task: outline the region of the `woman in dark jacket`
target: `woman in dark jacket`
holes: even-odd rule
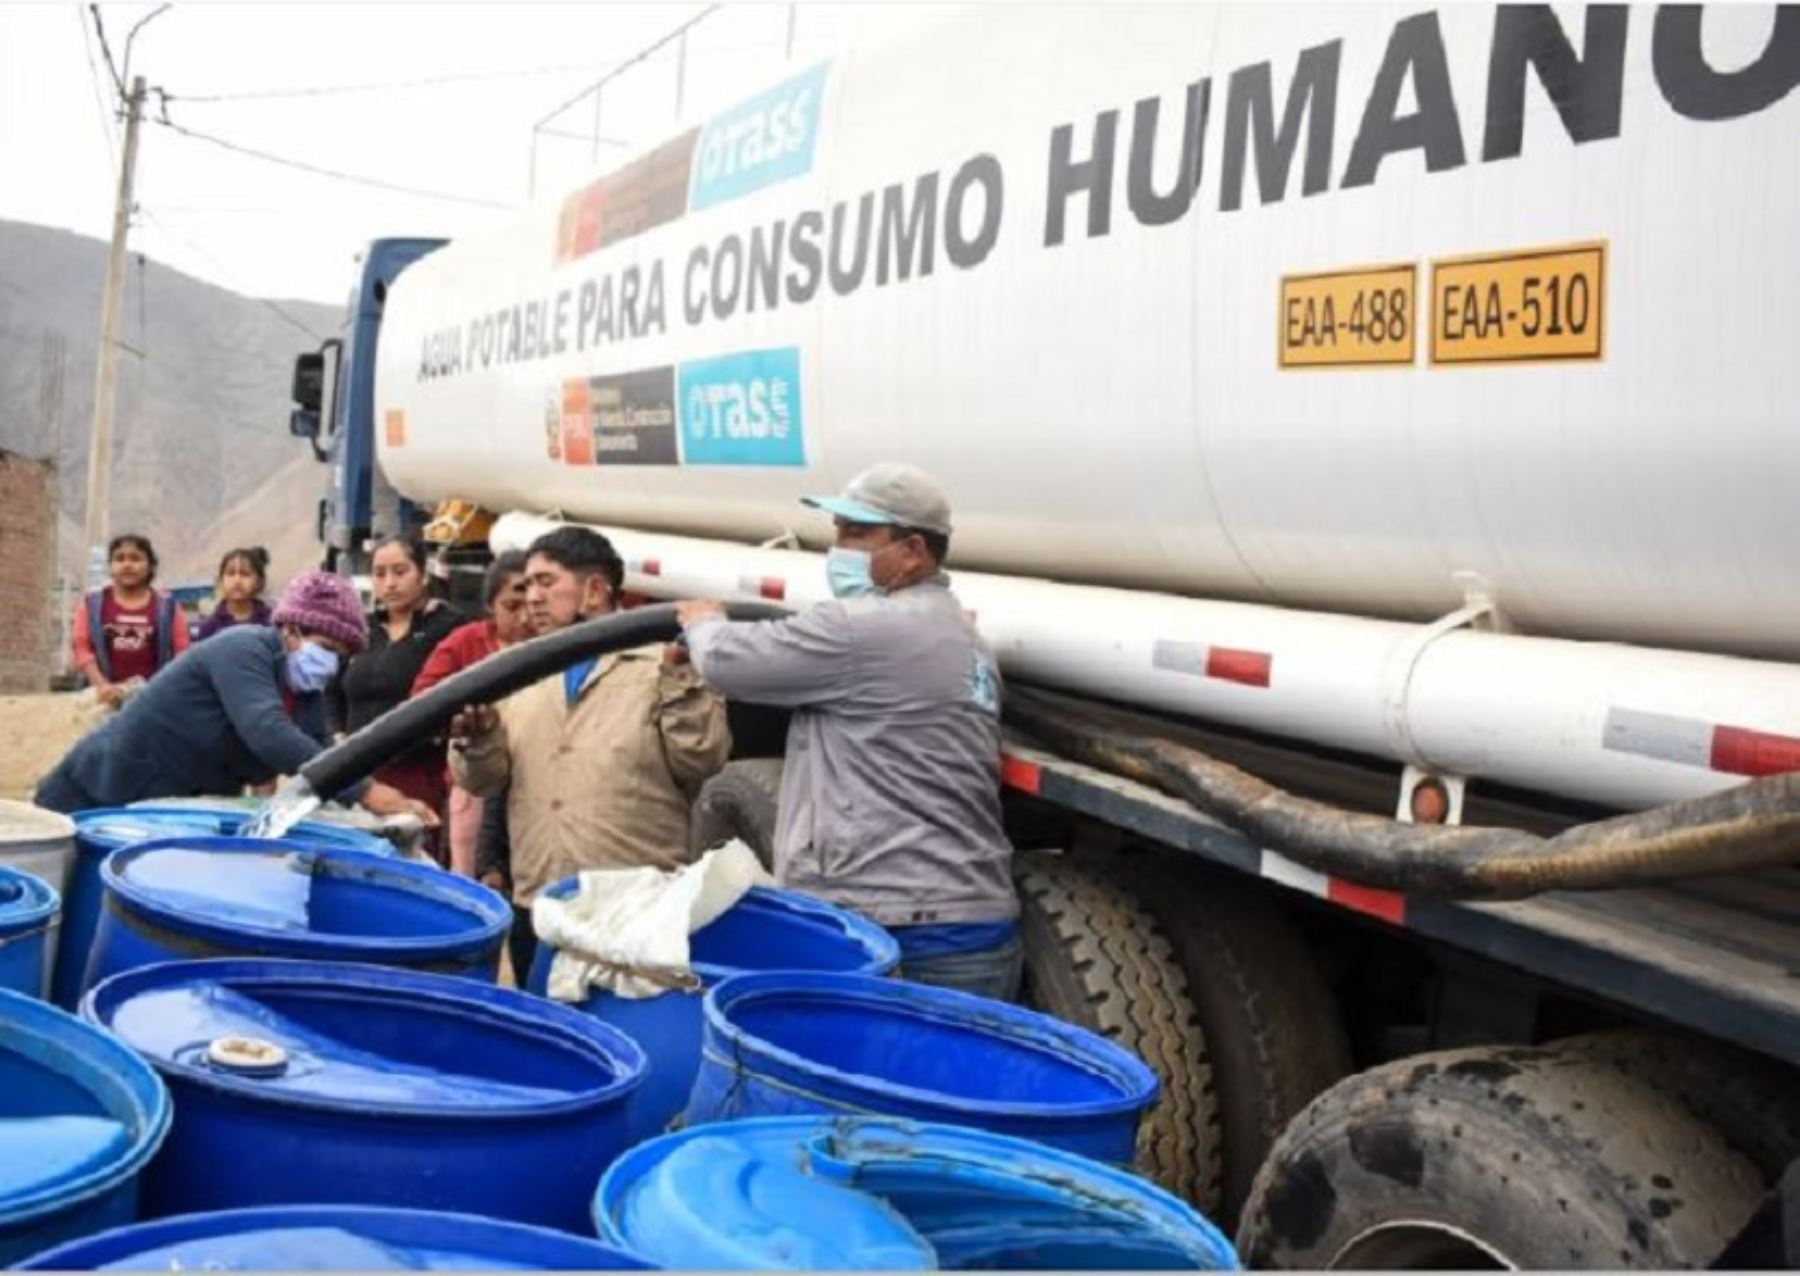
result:
[[[368,619],[369,645],[347,663],[334,688],[337,726],[347,733],[359,730],[409,698],[419,673],[438,644],[467,618],[428,594],[423,547],[407,538],[391,537],[376,544],[371,561],[371,574],[378,606]],[[441,813],[448,803],[442,741],[420,740],[411,751],[377,769],[374,778]]]
[[[235,795],[248,786],[297,772],[329,739],[322,693],[342,657],[362,649],[367,634],[354,591],[346,580],[326,572],[309,572],[291,581],[273,615],[274,627],[238,626],[188,650],[127,703],[119,713],[79,743],[38,786],[35,799],[40,806],[69,813],[156,798]],[[410,813],[432,824],[435,814],[386,784],[364,782],[343,794],[377,815]]]

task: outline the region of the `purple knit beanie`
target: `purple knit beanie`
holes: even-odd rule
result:
[[[353,654],[367,646],[367,626],[359,600],[350,581],[334,573],[313,569],[294,577],[285,588],[271,618],[276,626],[289,625],[327,637],[346,645]]]

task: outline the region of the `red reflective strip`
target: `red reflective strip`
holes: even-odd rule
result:
[[[640,573],[649,576],[660,576],[662,568],[658,558],[646,558],[640,566]]]
[[[1004,786],[1019,790],[1029,795],[1036,796],[1040,792],[1041,770],[1037,765],[1016,758],[1010,755],[1003,755],[1001,777]]]
[[[1800,770],[1800,739],[1742,728],[1721,726],[1713,728],[1710,765],[1713,770],[1751,777],[1773,775]]]
[[[759,595],[766,599],[778,601],[785,598],[785,579],[769,577],[761,580],[759,586]]]
[[[1269,653],[1217,647],[1211,647],[1208,651],[1205,670],[1206,676],[1258,687],[1267,687],[1270,683],[1272,659]]]
[[[1399,925],[1405,925],[1406,905],[1404,896],[1391,891],[1362,887],[1333,878],[1328,881],[1327,897],[1330,901],[1359,912]]]

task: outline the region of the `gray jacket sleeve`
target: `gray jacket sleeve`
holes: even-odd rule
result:
[[[797,707],[842,699],[855,677],[854,629],[842,604],[827,601],[787,620],[761,622],[732,622],[708,619],[689,626],[686,635],[691,659],[707,683],[728,698],[773,705]]]

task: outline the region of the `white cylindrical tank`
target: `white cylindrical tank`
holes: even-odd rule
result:
[[[919,463],[943,480],[956,506],[955,562],[965,567],[1378,616],[1430,619],[1460,604],[1459,572],[1483,577],[1510,624],[1527,632],[1788,658],[1800,646],[1800,60],[1800,10],[1765,6],[1593,8],[1095,4],[979,7],[809,67],[498,234],[450,245],[403,274],[387,300],[376,393],[382,466],[402,492],[697,536],[751,538],[824,529],[794,505],[882,458]]]

